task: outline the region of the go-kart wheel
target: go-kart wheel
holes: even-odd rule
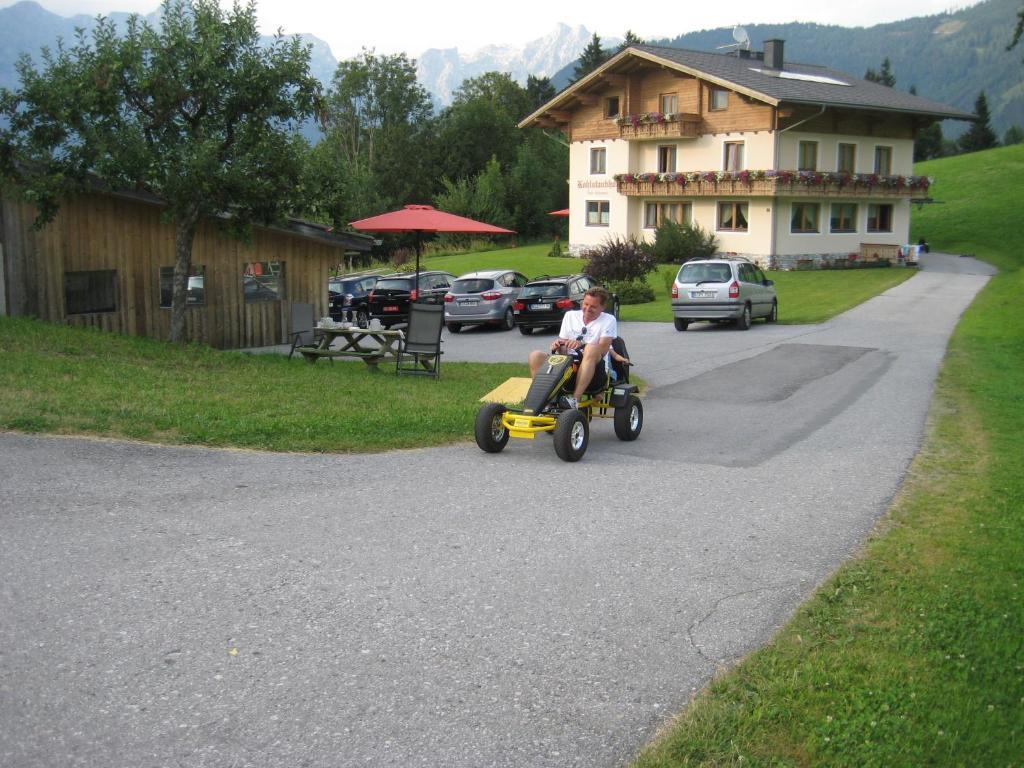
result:
[[[643,408],[640,399],[634,395],[630,395],[627,405],[615,408],[614,417],[614,427],[616,435],[620,440],[629,441],[636,440],[642,430],[643,422]]]
[[[586,420],[579,410],[571,409],[562,412],[557,418],[553,436],[556,454],[565,462],[575,462],[581,459],[585,453],[589,442],[589,426]]]
[[[479,410],[475,423],[475,437],[477,444],[484,452],[497,453],[503,450],[509,439],[509,432],[502,422],[502,416],[507,409],[503,405],[496,403],[487,403]]]

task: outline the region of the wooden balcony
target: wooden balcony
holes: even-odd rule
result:
[[[742,178],[718,178],[723,175],[715,172],[664,174],[618,174],[615,178],[618,193],[636,197],[711,197],[734,196],[759,197],[801,197],[884,198],[922,200],[927,199],[929,182],[925,177],[878,176],[868,175],[811,174],[779,171],[777,176],[765,177],[765,172],[747,172],[749,176]]]
[[[670,115],[662,115],[658,113],[647,113],[639,115],[630,115],[619,119],[619,132],[620,138],[631,140],[640,140],[678,138],[697,138],[701,124],[701,118],[698,114],[677,113]]]

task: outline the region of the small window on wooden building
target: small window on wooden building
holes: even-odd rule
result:
[[[64,272],[64,283],[65,309],[67,315],[114,312],[117,308],[117,270],[97,270],[88,271]]]
[[[276,261],[270,262],[256,262],[246,264],[243,274],[243,293],[245,303],[280,300],[284,296],[284,262]]]
[[[188,281],[186,299],[186,306],[205,306],[205,265],[192,265]],[[171,308],[173,296],[173,284],[174,266],[169,267],[160,267],[159,276],[159,308]]]
[[[709,110],[716,111],[724,110],[728,108],[728,99],[729,91],[718,88],[711,88],[709,92]]]
[[[618,117],[620,113],[619,98],[618,96],[606,97],[604,104],[605,107],[604,114],[606,118],[614,118]]]
[[[670,114],[674,114],[678,112],[678,97],[677,93],[671,93],[669,94],[661,94],[659,99],[660,109],[661,113],[666,115]]]

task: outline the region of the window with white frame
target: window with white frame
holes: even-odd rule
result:
[[[744,170],[744,142],[724,142],[723,165],[723,170],[733,172]]]
[[[881,175],[890,175],[892,172],[892,147],[888,146],[875,146],[874,173]]]
[[[857,204],[851,203],[835,203],[831,205],[830,226],[830,231],[834,233],[849,233],[856,232],[857,214],[858,208]]]
[[[723,231],[745,232],[748,231],[748,203],[744,202],[720,202],[718,205],[718,230]]]
[[[586,202],[586,226],[609,226],[610,220],[610,201],[595,200]]]
[[[892,232],[893,218],[893,206],[890,204],[868,204],[867,232]]]
[[[645,207],[645,228],[656,228],[666,221],[671,221],[679,225],[688,224],[692,221],[692,207],[691,203],[667,202],[646,202]]]
[[[818,142],[812,141],[800,141],[798,151],[798,171],[813,171],[817,170],[817,164]]]
[[[677,147],[673,145],[658,146],[658,173],[668,173],[675,172],[676,168]]]
[[[837,166],[837,171],[845,173],[854,173],[856,166],[856,145],[851,143],[838,143]]]
[[[797,202],[792,204],[791,227],[791,233],[815,233],[819,232],[819,224],[820,204],[816,203]]]
[[[591,148],[590,153],[590,174],[606,174],[606,148]]]
[[[659,98],[660,110],[662,114],[673,114],[678,112],[678,93],[670,93],[668,94],[661,94]]]

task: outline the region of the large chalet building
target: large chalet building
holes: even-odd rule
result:
[[[826,260],[894,256],[908,242],[911,204],[928,198],[929,179],[912,175],[914,139],[920,130],[941,119],[973,119],[967,112],[820,66],[785,62],[783,40],[768,40],[762,52],[711,53],[641,45],[625,49],[528,116],[519,127],[559,128],[570,140],[569,252],[579,254],[613,236],[652,239],[657,225],[667,219],[696,223],[717,236],[719,251],[745,256],[768,268],[813,265]]]

